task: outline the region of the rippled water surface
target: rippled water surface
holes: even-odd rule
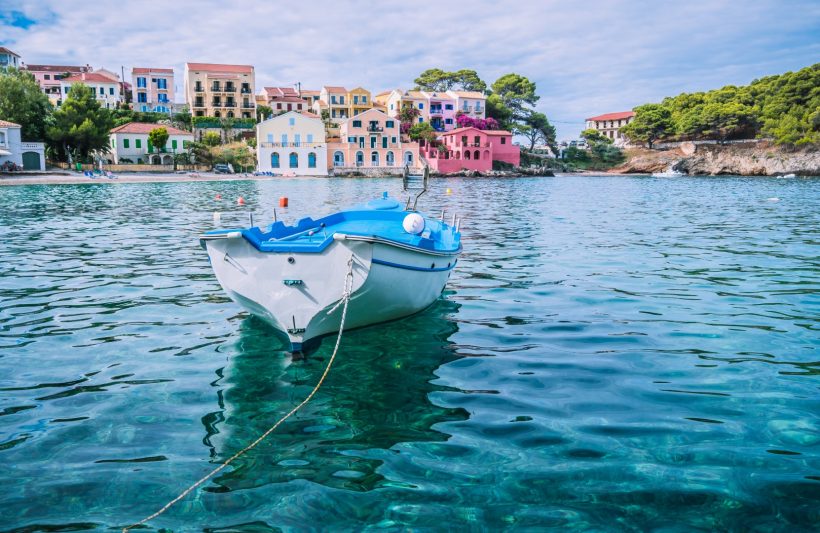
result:
[[[461,214],[465,251],[441,301],[407,320],[346,332],[337,362],[315,400],[258,447],[149,525],[156,529],[224,531],[405,529],[810,530],[820,519],[820,179],[720,178],[563,177],[510,180],[439,180],[420,204],[424,210]],[[291,207],[278,213],[288,221],[333,210],[387,191],[401,196],[398,180],[291,180],[281,181],[2,187],[0,197],[0,528],[27,531],[122,527],[143,518],[256,437],[311,390],[332,351],[332,337],[304,360],[292,360],[272,331],[225,298],[195,237],[213,225],[212,212],[222,210],[224,223],[247,219],[232,200],[243,195],[259,220],[271,218],[277,197],[289,196]]]

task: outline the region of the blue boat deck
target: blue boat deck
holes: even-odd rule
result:
[[[329,246],[337,233],[353,236],[378,238],[382,240],[437,253],[457,253],[460,249],[460,234],[449,225],[439,220],[424,216],[425,229],[418,235],[406,232],[403,227],[404,218],[409,214],[396,200],[385,196],[358,206],[317,219],[307,218],[301,219],[296,225],[288,226],[280,221],[263,228],[257,227],[241,229],[242,236],[258,250],[262,252],[281,253],[319,253]],[[237,231],[237,229],[209,231],[206,235],[217,235]]]

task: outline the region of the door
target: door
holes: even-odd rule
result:
[[[35,152],[25,152],[22,154],[23,166],[24,170],[43,170],[40,165],[40,157],[39,153]]]

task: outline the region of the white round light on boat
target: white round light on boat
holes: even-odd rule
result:
[[[416,213],[410,213],[404,218],[403,223],[403,227],[406,232],[417,235],[421,233],[424,230],[425,224],[424,218],[420,215]]]

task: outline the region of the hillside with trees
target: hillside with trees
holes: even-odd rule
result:
[[[820,63],[800,70],[758,79],[745,86],[729,86],[705,92],[687,93],[665,98],[659,103],[649,103],[635,108],[636,118],[621,130],[632,142],[644,144],[651,148],[658,141],[713,140],[723,143],[730,140],[763,138],[770,139],[777,144],[797,147],[820,144]]]

